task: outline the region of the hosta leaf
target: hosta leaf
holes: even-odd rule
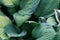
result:
[[[37,26],[33,29],[32,34],[33,37],[35,37],[35,38],[42,38],[40,40],[52,40],[55,37],[56,33],[52,26],[48,23],[47,22],[41,22],[41,20],[40,20],[40,25],[39,26]],[[50,36],[48,36],[49,34]],[[42,19],[42,18],[41,18]],[[54,34],[54,35],[53,34]],[[48,36],[48,37],[47,37]]]
[[[12,25],[9,25],[7,26],[5,31],[8,36],[11,37],[22,37],[26,35],[27,34],[26,30],[22,30],[21,32],[18,32],[17,28],[14,28],[17,26],[15,26],[11,24]]]
[[[18,27],[19,26],[20,26],[31,17],[28,15],[21,16],[21,15],[17,13],[13,15],[15,21]]]
[[[40,0],[25,0],[25,1],[22,0],[21,3],[23,4],[21,6],[23,7],[21,8],[22,10],[20,10],[18,11],[19,14],[18,14],[17,13],[12,16],[14,17],[15,21],[18,26],[21,26],[25,21],[29,19],[31,14],[35,11],[36,8],[37,8],[37,6],[39,4]],[[20,16],[20,15],[23,15],[23,16]],[[19,15],[19,14],[21,14]],[[25,4],[26,3],[26,4]],[[25,5],[25,6],[24,5]]]
[[[41,2],[34,13],[35,13],[35,16],[40,17],[41,16],[45,17],[50,15],[53,14],[54,9],[57,8],[58,8],[59,2],[59,0],[49,0],[51,1],[47,0],[41,0]]]
[[[45,23],[41,23],[40,26],[35,27],[32,32],[32,36],[36,38],[38,38],[42,36],[50,34],[50,33],[55,34],[56,33],[53,28],[53,27]]]
[[[38,40],[54,40],[55,35],[57,35],[55,33],[51,33],[49,32],[48,34],[44,35],[39,38],[35,39]]]
[[[20,6],[23,11],[23,12],[27,12],[29,15],[29,13],[32,14],[34,12],[38,5],[40,1],[41,0],[21,0],[20,5]]]
[[[50,17],[47,19],[47,23],[51,24],[52,25],[57,25],[57,23],[54,17],[52,17],[54,16]]]
[[[0,28],[0,39],[5,40],[9,40],[9,38],[5,33],[5,29],[4,28]]]
[[[7,7],[15,7],[15,6],[11,0],[1,0],[1,3]]]
[[[4,14],[0,9],[0,38],[3,40],[9,40],[9,38],[5,33],[5,29],[7,25],[11,24],[11,20],[6,16]]]
[[[4,14],[0,9],[0,28],[4,28],[9,24],[11,24],[11,20],[6,16]]]
[[[4,6],[9,7],[14,7],[19,5],[20,0],[2,0],[0,1]]]

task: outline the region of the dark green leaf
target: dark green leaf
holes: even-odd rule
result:
[[[26,30],[23,30],[20,32],[19,33],[16,27],[17,26],[12,25],[9,25],[7,26],[5,31],[8,36],[11,37],[22,37],[26,35],[27,34]]]

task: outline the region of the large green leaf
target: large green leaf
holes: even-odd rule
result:
[[[41,0],[41,1],[39,5],[34,13],[36,14],[34,15],[38,17],[41,16],[45,17],[53,14],[54,9],[58,8],[59,2],[59,0],[49,0],[51,1],[47,0]]]
[[[40,39],[38,40],[53,40],[54,36],[55,38],[56,33],[54,29],[49,23],[45,22],[40,22],[40,25],[35,27],[32,32],[32,36],[36,38],[38,39],[36,40]]]
[[[41,0],[21,0],[20,5],[21,9],[25,12],[28,12],[28,14],[31,13],[32,14],[34,12],[38,5],[40,1]]]
[[[22,37],[26,35],[27,33],[27,31],[26,30],[22,30],[20,33],[19,30],[15,27],[17,26],[15,26],[11,24],[12,25],[9,25],[7,26],[5,31],[8,36],[11,37]]]
[[[21,26],[24,22],[28,20],[30,17],[29,15],[25,15],[23,16],[17,13],[13,15],[15,21],[17,25],[17,26]]]
[[[7,25],[11,24],[11,20],[6,16],[4,14],[0,9],[0,38],[3,40],[9,40],[9,38],[5,33],[5,29]]]

